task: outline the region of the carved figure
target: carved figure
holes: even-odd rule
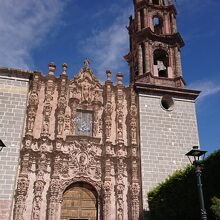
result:
[[[91,102],[89,101],[91,101],[91,97],[89,96],[91,96],[90,92],[91,86],[87,79],[86,78],[82,86],[82,93],[83,101]]]

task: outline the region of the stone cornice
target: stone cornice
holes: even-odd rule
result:
[[[199,96],[200,92],[200,91],[183,88],[177,88],[164,86],[147,84],[148,83],[135,83],[135,88],[136,92],[140,93],[144,93],[156,95],[166,95],[168,94],[174,96],[174,97],[185,98],[189,99],[194,100]]]
[[[32,76],[34,72],[33,71],[25,70],[10,68],[5,67],[1,67],[0,70],[0,76],[8,77],[13,78],[20,78],[22,79],[29,80]]]

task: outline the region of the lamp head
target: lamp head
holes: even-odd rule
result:
[[[207,151],[199,149],[199,148],[198,146],[194,146],[192,150],[191,150],[185,155],[188,157],[191,164],[198,163],[196,162],[200,161],[200,158],[202,155],[204,160],[205,155],[207,152]],[[193,158],[193,162],[192,160]]]

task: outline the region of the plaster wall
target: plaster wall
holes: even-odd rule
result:
[[[168,175],[172,174],[176,170],[183,167],[189,162],[185,155],[193,146],[199,144],[198,135],[197,123],[195,111],[195,105],[194,101],[185,99],[174,99],[174,109],[171,111],[164,110],[161,106],[161,96],[157,96],[140,94],[139,99],[140,127],[141,164],[142,182],[142,192],[144,209],[148,209],[147,197],[147,193],[160,182],[166,179]]]

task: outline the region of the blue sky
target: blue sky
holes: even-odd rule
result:
[[[132,0],[49,0],[2,0],[0,10],[0,66],[42,71],[47,74],[47,64],[51,61],[55,62],[57,66],[57,76],[61,71],[61,65],[65,62],[69,64],[68,72],[70,79],[78,72],[82,66],[83,61],[86,56],[90,59],[92,68],[97,76],[103,81],[105,80],[105,70],[110,68],[114,74],[120,71],[128,78],[129,74],[127,63],[122,59],[128,50],[128,36],[126,28],[129,16],[133,10]],[[186,45],[182,51],[182,55],[183,73],[188,87],[203,91],[197,102],[197,113],[201,147],[211,152],[220,148],[220,53],[220,27],[219,23],[220,19],[220,0],[176,0],[176,4],[178,12],[178,29],[185,41]]]

